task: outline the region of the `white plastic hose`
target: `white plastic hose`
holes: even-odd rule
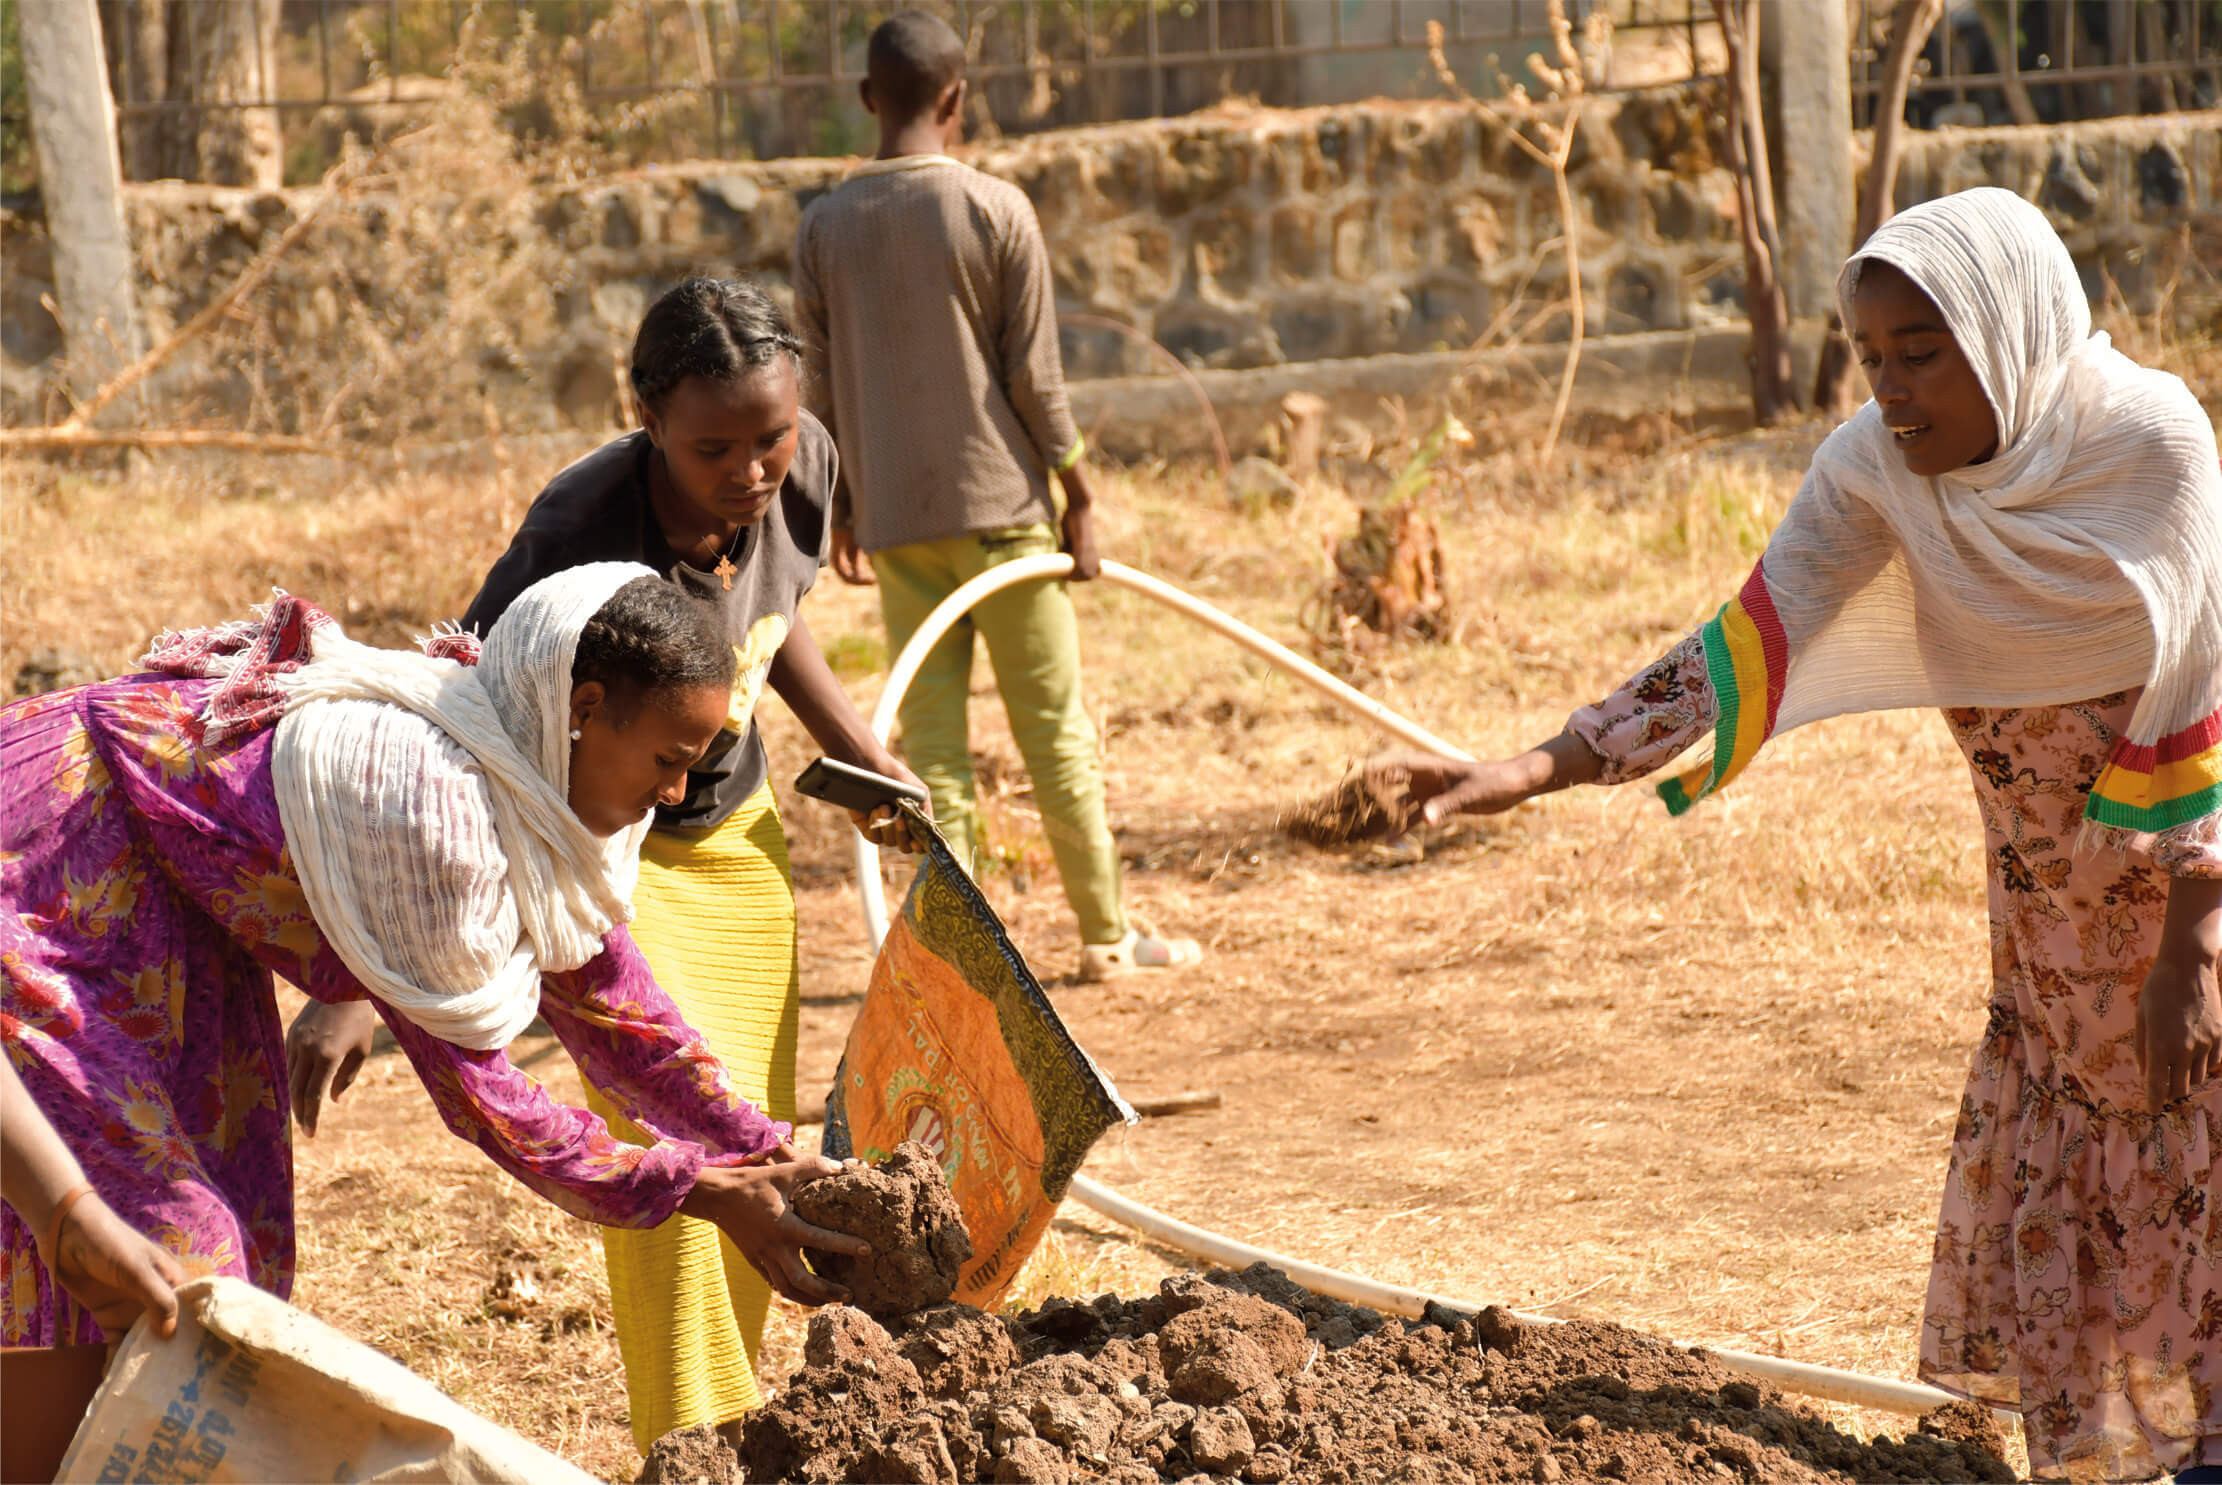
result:
[[[1100,1214],[1181,1251],[1237,1270],[1263,1260],[1307,1290],[1386,1313],[1419,1319],[1431,1303],[1469,1317],[1483,1307],[1474,1302],[1388,1284],[1251,1246],[1174,1219],[1077,1174],[1067,1193]],[[1866,1376],[1834,1368],[1744,1352],[1705,1347],[1732,1370],[1768,1380],[1783,1389],[1836,1402],[1919,1415],[1953,1400],[1950,1395],[1927,1385]],[[1559,1317],[1510,1310],[1514,1317],[1527,1323],[1556,1324]]]
[[[1471,756],[1379,703],[1249,625],[1159,579],[1115,561],[1102,562],[1100,581],[1142,593],[1223,635],[1397,737],[1422,750],[1442,756],[1469,760]],[[1070,573],[1073,559],[1060,552],[1017,559],[992,568],[957,588],[931,612],[897,657],[870,724],[882,743],[890,736],[899,706],[927,653],[961,617],[990,595],[1027,581],[1061,578]],[[880,874],[878,847],[852,831],[854,861],[869,935],[875,952],[887,933],[889,918]]]
[[[1482,1305],[1396,1286],[1278,1254],[1184,1223],[1076,1173],[1067,1194],[1100,1214],[1178,1250],[1234,1269],[1265,1261],[1308,1290],[1385,1312],[1417,1319],[1430,1302],[1469,1316]],[[1106,560],[1099,580],[1146,595],[1234,641],[1406,743],[1433,754],[1467,761],[1471,757],[1239,620],[1146,573]],[[1767,1380],[1784,1390],[1851,1405],[1909,1414],[1926,1413],[1955,1399],[1935,1387],[1737,1351],[1706,1348],[1732,1370]],[[897,711],[926,654],[962,616],[988,596],[1019,583],[1065,577],[1073,566],[1068,554],[1032,556],[997,566],[962,585],[933,610],[896,659],[871,721],[881,741],[889,737]],[[858,885],[870,940],[876,952],[887,934],[888,917],[876,845],[852,831]],[[1554,1317],[1513,1312],[1522,1321],[1557,1324]]]

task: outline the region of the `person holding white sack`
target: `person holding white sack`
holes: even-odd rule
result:
[[[2091,329],[2088,303],[2068,252],[2039,210],[2011,192],[1984,187],[1910,208],[1877,230],[1842,270],[1838,295],[1874,398],[1828,438],[1751,578],[1717,617],[1548,741],[1517,758],[1473,763],[1405,757],[1376,773],[1385,786],[1408,771],[1399,803],[1419,819],[1501,811],[1567,785],[1636,780],[1711,735],[1712,759],[1659,787],[1673,814],[1737,780],[1772,734],[1829,716],[1894,707],[1937,706],[1968,758],[1985,831],[1993,969],[1990,1013],[1963,1096],[1937,1228],[1921,1340],[1921,1376],[1946,1389],[2019,1412],[2040,1479],[2222,1478],[2222,995],[2222,477],[2213,425],[2179,378],[2135,365]]]
[[[527,589],[484,640],[441,635],[421,655],[356,645],[314,606],[282,594],[255,620],[162,638],[137,676],[35,696],[0,710],[0,1039],[20,1080],[83,1167],[77,1187],[0,1211],[0,1341],[33,1347],[100,1340],[106,1315],[68,1264],[81,1225],[119,1220],[171,1256],[161,1275],[224,1273],[286,1297],[295,1265],[287,1080],[273,971],[322,1002],[370,998],[452,1130],[566,1212],[605,1225],[654,1226],[680,1211],[717,1224],[778,1291],[806,1304],[843,1297],[804,1264],[804,1246],[861,1254],[862,1242],[802,1222],[787,1202],[795,1187],[840,1168],[788,1146],[789,1130],[746,1101],[657,984],[626,931],[641,834],[724,726],[735,661],[714,611],[634,563],[570,568]],[[594,1114],[562,1106],[508,1061],[502,1048],[543,1015],[581,1068],[654,1141],[626,1144]]]

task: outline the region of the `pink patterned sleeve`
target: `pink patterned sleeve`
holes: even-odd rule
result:
[[[571,1215],[605,1226],[643,1228],[659,1225],[676,1213],[708,1159],[699,1144],[666,1139],[650,1146],[636,1146],[616,1138],[597,1115],[559,1103],[537,1081],[510,1063],[503,1051],[474,1052],[436,1038],[372,996],[372,1002],[408,1058],[448,1128],[532,1190]]]
[[[791,1136],[791,1125],[773,1121],[735,1089],[715,1055],[657,985],[648,964],[624,928],[611,932],[601,955],[576,971],[543,977],[542,1013],[588,1079],[641,1127],[661,1137],[703,1146],[709,1164],[729,1164],[758,1156]]]
[[[764,1153],[791,1134],[790,1126],[771,1121],[733,1089],[721,1065],[660,989],[630,937],[621,928],[610,935],[601,954],[577,970],[544,976],[541,1011],[585,1077],[659,1141],[645,1148],[616,1139],[597,1115],[560,1104],[500,1052],[471,1052],[440,1040],[373,1000],[451,1129],[528,1186],[571,1214],[608,1226],[656,1226],[675,1212],[703,1166],[739,1164]]]
[[[1604,763],[1598,784],[1625,784],[1650,774],[1710,734],[1715,718],[1715,699],[1708,676],[1700,633],[1694,632],[1604,700],[1574,712],[1565,729],[1580,739]]]

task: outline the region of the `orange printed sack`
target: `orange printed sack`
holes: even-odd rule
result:
[[[1045,1230],[1085,1154],[1104,1130],[1137,1117],[1067,1031],[993,910],[936,832],[881,950],[827,1101],[824,1150],[833,1157],[884,1160],[902,1140],[921,1140],[939,1156],[970,1233],[975,1257],[963,1272],[954,1298],[985,1309],[1008,1289]]]

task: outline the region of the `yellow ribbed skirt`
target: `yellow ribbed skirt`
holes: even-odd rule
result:
[[[721,826],[707,833],[650,832],[644,845],[631,932],[661,986],[726,1067],[737,1089],[776,1119],[793,1119],[799,1006],[794,896],[787,846],[769,782]],[[762,1401],[752,1373],[769,1305],[769,1286],[712,1224],[677,1216],[654,1230],[601,1228],[617,1333],[625,1367],[632,1433],[642,1453],[670,1430],[735,1419]],[[590,1087],[587,1101],[619,1137],[644,1145],[651,1140]]]

